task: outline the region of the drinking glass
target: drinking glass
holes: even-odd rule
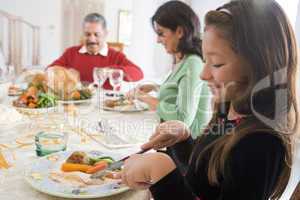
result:
[[[36,150],[37,156],[44,156],[53,153],[61,151],[65,151],[67,147],[67,144],[68,134],[64,132],[51,132],[41,131],[35,136],[35,140]]]
[[[7,80],[8,71],[6,66],[0,66],[0,84],[2,82],[6,82]]]
[[[96,68],[98,67],[94,68],[93,73],[94,83],[100,88],[102,88],[103,84],[104,84],[108,77],[108,69],[106,68]]]
[[[119,69],[110,69],[109,74],[109,81],[112,87],[113,87],[113,91],[116,91],[117,88],[120,87],[123,80],[123,71]]]
[[[8,78],[14,85],[16,76],[15,71],[15,67],[13,65],[9,65],[7,69],[8,69],[7,75],[8,73]]]

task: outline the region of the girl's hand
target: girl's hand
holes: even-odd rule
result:
[[[149,149],[147,148],[159,149],[171,146],[177,143],[185,140],[190,136],[190,132],[188,128],[183,122],[176,120],[171,120],[160,124],[156,129],[155,133],[150,137],[149,141],[141,146],[142,149]]]
[[[149,153],[147,154],[135,154],[125,161],[124,166],[121,172],[115,176],[118,178],[122,178],[122,182],[128,186],[133,189],[146,189],[150,187],[150,186],[158,181],[169,173],[176,168],[175,164],[169,156],[165,154],[161,153]]]

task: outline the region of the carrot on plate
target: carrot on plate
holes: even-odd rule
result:
[[[87,165],[83,164],[79,164],[67,163],[63,163],[61,167],[61,170],[65,172],[81,171],[82,172],[87,173],[87,172],[92,166]]]
[[[1,152],[0,150],[0,169],[3,168],[8,169],[10,166],[6,160],[4,156]]]
[[[38,106],[34,103],[30,102],[28,105],[29,108],[36,108]]]
[[[107,161],[100,161],[98,162],[93,166],[89,168],[86,172],[87,173],[91,174],[105,169],[109,166],[108,165]]]

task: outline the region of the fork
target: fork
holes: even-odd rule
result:
[[[113,170],[121,168],[123,165],[125,160],[126,160],[132,155],[129,155],[119,160],[112,163],[105,169],[101,171],[96,172],[89,177],[93,179],[98,178],[102,179],[104,175],[105,176],[108,172],[109,171],[113,171]],[[153,148],[148,148],[150,149],[143,149],[139,151],[136,153],[134,154],[142,154],[152,149]]]

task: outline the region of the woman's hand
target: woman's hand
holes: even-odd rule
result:
[[[152,148],[157,150],[162,148],[171,146],[177,143],[185,140],[190,136],[190,132],[188,128],[183,122],[176,120],[171,120],[165,122],[158,125],[155,132],[150,138],[148,142],[142,145],[141,149],[147,149]]]
[[[121,172],[115,176],[118,178],[122,178],[123,183],[131,188],[136,189],[146,189],[150,187],[150,186],[158,181],[169,173],[176,168],[175,164],[169,156],[163,153],[149,153],[145,154],[135,154],[125,161],[124,166]]]
[[[145,85],[141,85],[138,87],[140,91],[142,91],[144,93],[148,93],[153,91],[157,91],[158,89],[158,85],[154,84],[143,84]]]
[[[143,84],[145,85],[140,85],[133,89],[129,91],[126,95],[127,98],[130,99],[134,99],[140,97],[138,96],[143,96],[149,93],[154,90],[157,90],[158,86],[153,84]]]
[[[149,106],[149,110],[154,111],[156,111],[159,103],[159,100],[155,97],[152,96],[148,94],[143,94],[145,95],[141,95],[137,96],[137,98],[138,100],[143,102],[147,104]]]

